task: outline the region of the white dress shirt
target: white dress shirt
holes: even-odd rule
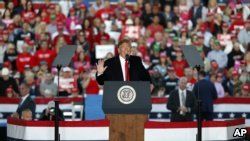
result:
[[[184,90],[178,89],[179,96],[180,106],[181,107],[182,106],[186,106],[183,104],[186,104],[182,102],[182,91],[184,94],[184,98],[186,102],[186,89]]]
[[[121,66],[122,70],[123,76],[124,81],[126,81],[126,74],[124,73],[126,73],[125,69],[125,65],[126,61],[123,57],[119,56]]]
[[[29,95],[28,93],[27,95],[26,95],[23,97],[21,97],[21,101],[22,100],[19,105],[20,107],[22,105],[25,100],[26,100]]]

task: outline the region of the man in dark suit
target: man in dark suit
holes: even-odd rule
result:
[[[149,81],[151,82],[150,76],[149,74],[144,67],[140,58],[140,57],[129,55],[130,53],[131,55],[131,44],[129,40],[127,39],[122,39],[118,44],[118,51],[119,55],[109,59],[104,62],[103,60],[99,60],[97,66],[97,71],[96,78],[97,82],[101,85],[103,85],[105,81]]]
[[[19,90],[20,92],[21,98],[20,102],[16,111],[16,114],[17,112],[20,117],[22,113],[22,111],[29,109],[30,109],[30,111],[32,112],[32,116],[33,120],[35,117],[35,113],[36,105],[35,103],[32,99],[29,94],[30,88],[28,84],[26,83],[22,83],[20,86]]]
[[[211,81],[205,79],[206,73],[204,71],[200,71],[199,74],[199,80],[195,85],[193,91],[197,98],[198,96],[198,92],[199,90],[199,95],[202,102],[201,111],[201,115],[202,120],[206,120],[209,121],[213,120],[213,100],[217,99],[217,93],[216,89],[214,85]]]
[[[186,77],[182,77],[179,81],[179,88],[175,90],[172,91],[168,100],[167,107],[172,112],[171,115],[171,122],[180,122],[193,121],[193,113],[195,112],[196,108],[196,99],[194,94],[186,89],[187,82],[188,82]]]

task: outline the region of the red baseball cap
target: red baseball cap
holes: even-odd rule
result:
[[[77,88],[73,88],[72,91],[72,93],[77,93],[78,91],[78,89]]]
[[[70,8],[69,12],[71,13],[75,12],[75,9],[74,8]]]
[[[81,4],[80,7],[82,9],[86,9],[86,8],[85,4]]]
[[[250,92],[250,84],[244,84],[242,87],[242,89],[248,92]]]
[[[163,53],[160,53],[160,57],[162,57],[166,58],[167,56],[165,52],[161,52]]]
[[[9,33],[9,31],[8,30],[4,30],[2,34],[4,35],[8,35]]]
[[[85,70],[83,66],[78,68],[79,73],[85,72]]]
[[[223,23],[222,27],[227,28],[228,28],[228,27],[227,23]]]
[[[234,76],[238,76],[238,71],[234,70],[233,69],[232,75]]]

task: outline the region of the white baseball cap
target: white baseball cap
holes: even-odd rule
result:
[[[71,72],[72,71],[71,68],[67,67],[64,67],[63,70],[63,72]]]
[[[2,75],[4,76],[9,75],[9,69],[7,68],[3,68],[1,72]]]

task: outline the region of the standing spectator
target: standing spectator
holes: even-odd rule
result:
[[[185,68],[184,71],[185,76],[187,79],[188,80],[187,85],[187,90],[192,91],[195,83],[196,83],[196,79],[194,77],[194,73],[192,69],[193,68]]]
[[[250,42],[250,33],[249,35],[250,29],[250,20],[247,20],[245,23],[245,28],[244,28],[239,32],[238,37],[239,42],[246,48],[247,46]]]
[[[87,73],[85,73],[85,78],[84,76],[83,85],[82,83],[84,90],[85,88],[85,94],[99,94],[99,87],[95,77],[96,71],[97,70],[92,70],[91,72]]]
[[[18,55],[16,61],[16,65],[18,72],[23,73],[25,68],[25,66],[33,67],[34,62],[34,58],[28,51],[28,46],[26,43],[22,45],[22,53],[18,53],[20,54]]]
[[[14,45],[15,44],[9,43],[7,47],[7,49],[4,55],[4,62],[10,62],[11,63],[11,67],[14,69],[12,70],[16,70],[16,63],[17,55],[18,55]]]
[[[240,44],[236,42],[237,43],[234,43],[232,51],[228,54],[228,61],[227,68],[229,69],[234,66],[236,61],[238,61],[243,60],[244,56],[244,51],[243,53],[240,49]]]
[[[75,31],[76,24],[77,25],[80,23],[78,17],[76,17],[75,10],[76,9],[71,8],[70,11],[69,16],[66,20],[66,28],[69,33],[71,37],[75,35],[76,32]]]
[[[158,15],[154,15],[153,18],[153,23],[148,26],[147,29],[148,30],[150,31],[151,35],[151,37],[154,37],[157,32],[162,32],[164,29],[162,25],[160,25],[160,17]]]
[[[174,60],[172,64],[175,70],[177,76],[179,77],[183,77],[184,75],[184,70],[187,66],[188,68],[188,64],[186,60],[184,59],[183,58],[183,54],[181,50],[177,50],[176,53],[176,58],[175,62]]]
[[[91,6],[93,7],[95,11],[97,11],[103,8],[104,7],[103,0],[96,0],[94,4]]]
[[[38,65],[43,61],[46,61],[49,67],[51,67],[52,64],[56,55],[57,54],[53,51],[49,49],[49,47],[48,42],[44,40],[45,41],[41,41],[40,45],[40,49],[36,51],[36,52],[34,56],[34,58],[37,66]]]
[[[199,80],[195,85],[193,91],[196,96],[197,99],[198,95],[198,93],[201,101],[202,101],[201,110],[202,120],[210,121],[213,120],[213,100],[217,99],[217,94],[216,89],[214,85],[211,81],[205,79],[206,74],[205,73],[202,69],[199,73]]]
[[[10,78],[10,73],[8,68],[4,68],[1,70],[0,85],[0,96],[4,96],[5,93],[8,88],[12,88],[15,92],[16,93],[20,92],[18,91],[18,87],[16,82],[11,76]]]
[[[178,78],[176,78],[175,72],[173,67],[168,67],[168,75],[164,77],[163,82],[163,84],[162,84],[165,88],[165,94],[163,95],[169,95],[172,91],[176,89],[178,84]]]
[[[218,40],[215,40],[215,45],[213,50],[208,53],[208,56],[207,56],[210,61],[211,61],[215,60],[218,64],[220,69],[221,68],[222,69],[226,67],[227,66],[228,58],[226,54],[227,53],[224,53],[221,49],[221,47]]]
[[[167,107],[167,109],[171,110],[171,122],[180,122],[193,121],[193,117],[192,113],[194,113],[196,108],[196,100],[195,95],[191,92],[193,91],[189,91],[186,89],[187,79],[188,78],[182,77],[179,82],[179,86],[178,90],[176,90],[172,91],[168,100]]]
[[[249,98],[250,96],[250,84],[248,83],[247,83],[242,86],[242,87],[240,96],[245,98]]]
[[[72,89],[77,87],[77,80],[73,77],[73,73],[71,68],[67,67],[64,67],[62,70],[62,75],[60,77],[59,82],[60,80],[59,87],[59,96],[67,96],[71,94],[71,91]],[[55,82],[58,86],[58,78],[56,77],[58,77],[57,75],[54,79],[54,84]]]
[[[224,89],[222,85],[223,75],[222,73],[218,73],[217,75],[213,74],[210,76],[211,83],[212,82],[213,82],[215,86],[217,93],[218,96],[216,97],[220,98],[225,97],[225,93]]]
[[[4,62],[4,55],[7,48],[4,43],[3,41],[3,37],[1,35],[0,37],[0,68],[1,68]]]
[[[21,115],[23,111],[27,109],[31,110],[32,114],[32,119],[36,118],[35,117],[36,104],[35,103],[30,96],[29,93],[30,90],[29,85],[24,82],[24,83],[21,84],[19,90],[20,88],[20,93],[21,99],[18,107],[16,111],[19,115]]]
[[[141,19],[143,23],[144,26],[147,27],[152,23],[153,16],[151,8],[152,8],[149,2],[147,3],[145,3],[142,15],[141,14]]]
[[[202,7],[201,0],[194,0],[194,4],[191,8],[189,12],[189,16],[191,17],[191,20],[193,24],[193,27],[195,27],[197,23],[196,24],[197,20],[198,19],[202,19],[204,22],[206,18],[207,9],[203,6]]]
[[[237,70],[233,70],[232,74],[233,86],[233,96],[237,96],[236,97],[240,96],[241,86],[242,88],[242,83],[239,79],[239,74]]]
[[[40,88],[40,94],[46,98],[50,98],[56,96],[57,94],[57,85],[53,82],[53,78],[52,74],[48,73],[45,75],[45,80],[41,83]]]
[[[166,75],[167,71],[167,65],[168,65],[166,53],[164,52],[163,51],[160,55],[160,61],[158,65],[154,66],[154,68],[153,69],[158,72],[160,73],[161,77],[164,77]]]

